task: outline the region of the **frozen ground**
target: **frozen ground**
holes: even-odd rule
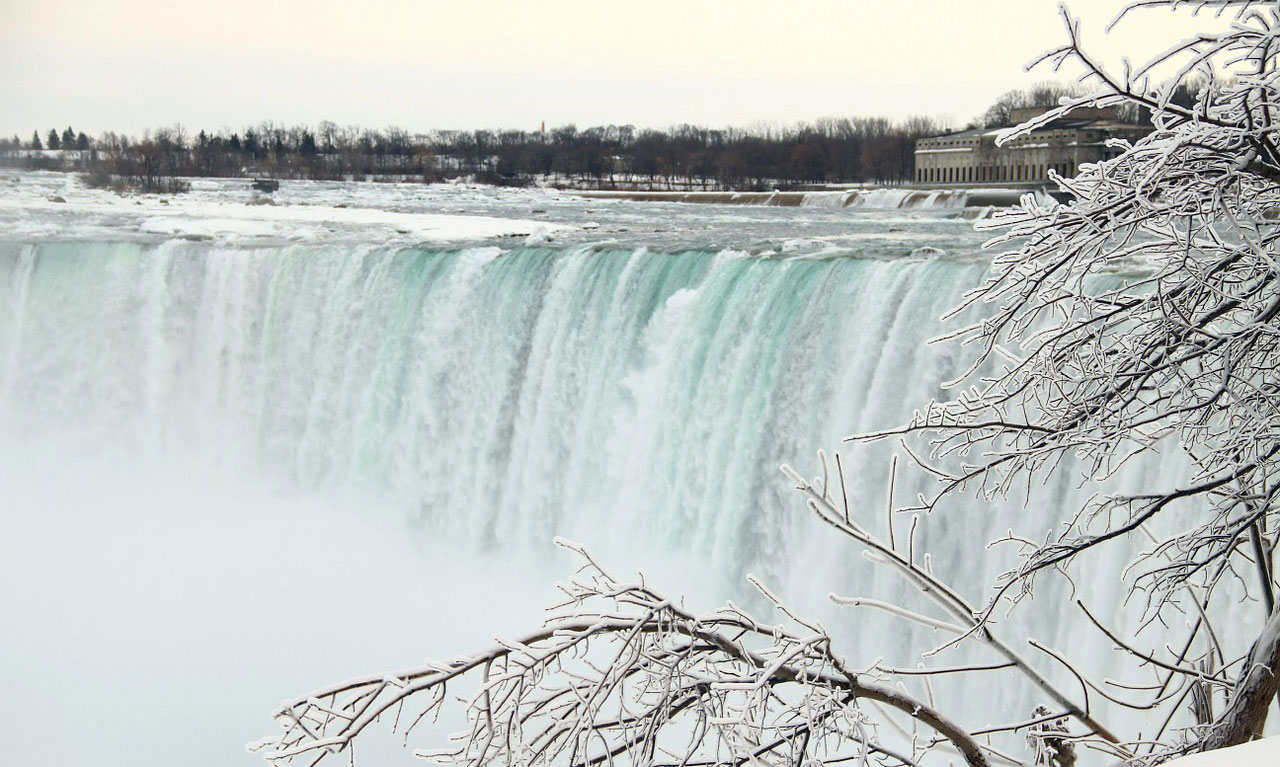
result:
[[[710,247],[738,249],[758,255],[819,256],[832,255],[907,256],[923,246],[972,253],[983,238],[972,231],[972,219],[986,210],[955,208],[950,203],[899,210],[903,190],[878,191],[877,204],[846,208],[820,206],[781,208],[733,205],[692,205],[675,202],[636,202],[623,199],[590,199],[552,189],[519,189],[439,184],[282,181],[278,191],[270,195],[253,192],[248,179],[191,179],[192,191],[173,195],[124,195],[86,188],[75,174],[0,172],[0,237],[23,239],[63,239],[180,238],[249,245],[316,241],[407,246],[487,241],[552,246],[592,243],[638,245],[664,250]]]
[[[305,182],[285,183],[276,195],[253,192],[247,180],[194,179],[191,192],[171,195],[124,195],[85,187],[74,174],[35,173],[8,176],[0,187],[0,218],[11,234],[45,236],[90,236],[133,232],[196,239],[279,241],[310,241],[330,237],[382,240],[405,240],[434,243],[529,235],[535,232],[564,230],[566,225],[473,213],[463,207],[446,213],[431,206],[406,204],[412,196],[369,194],[368,185],[346,185]]]
[[[1169,762],[1167,767],[1260,767],[1280,764],[1280,736],[1274,736],[1235,747],[1202,754],[1197,754]]]

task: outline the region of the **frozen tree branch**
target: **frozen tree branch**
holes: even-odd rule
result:
[[[931,512],[953,494],[969,489],[995,499],[1069,465],[1100,490],[1091,503],[1069,513],[1059,531],[1039,542],[1022,539],[1022,556],[982,612],[981,626],[1002,600],[1028,598],[1038,575],[1062,571],[1091,549],[1155,529],[1173,530],[1137,553],[1124,574],[1148,602],[1148,619],[1183,610],[1176,595],[1191,587],[1199,631],[1216,584],[1238,558],[1246,560],[1258,577],[1246,585],[1274,617],[1275,601],[1268,546],[1280,525],[1280,251],[1280,229],[1272,222],[1280,208],[1280,151],[1274,117],[1279,95],[1280,16],[1274,2],[1149,0],[1129,4],[1112,25],[1145,8],[1184,8],[1230,19],[1220,31],[1204,32],[1117,76],[1082,48],[1079,23],[1062,8],[1068,41],[1037,61],[1079,67],[1082,81],[1097,88],[1001,136],[1008,141],[1087,106],[1133,105],[1150,111],[1156,132],[1134,145],[1116,143],[1114,157],[1084,168],[1076,179],[1058,179],[1065,203],[1032,199],[982,224],[995,233],[991,276],[951,316],[970,310],[981,318],[946,337],[978,349],[953,401],[931,403],[903,427],[857,436],[860,441],[898,437],[938,489],[912,508]],[[1214,686],[1227,686],[1230,704],[1203,736],[1204,749],[1239,742],[1258,732],[1275,685],[1269,670],[1276,666],[1270,616],[1237,680],[1211,674]],[[1148,455],[1173,452],[1185,456],[1188,472],[1132,494],[1105,489],[1118,468]],[[1114,642],[1146,663],[1208,683],[1204,672],[1138,652],[1098,623]],[[1175,88],[1195,77],[1205,78],[1194,105],[1172,103]],[[1173,74],[1162,86],[1151,86],[1156,71]]]
[[[387,718],[407,736],[419,722],[442,706],[450,685],[480,674],[466,707],[471,727],[457,747],[425,752],[433,759],[462,764],[538,765],[543,764],[800,764],[815,759],[832,762],[878,754],[907,765],[917,762],[874,740],[875,724],[858,705],[873,700],[929,727],[974,767],[989,764],[983,748],[966,730],[936,709],[865,672],[849,669],[830,650],[830,637],[805,624],[771,625],[759,622],[731,605],[708,614],[693,615],[639,583],[620,583],[575,545],[564,543],[587,559],[577,576],[562,586],[566,599],[539,631],[445,663],[344,682],[292,701],[277,713],[283,732],[252,745],[274,764],[315,764],[331,753],[343,751],[369,724]],[[401,707],[410,699],[421,703],[408,719]]]

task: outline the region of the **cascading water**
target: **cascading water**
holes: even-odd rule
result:
[[[940,315],[986,274],[983,261],[943,258],[790,257],[733,250],[653,250],[605,243],[546,248],[480,245],[452,249],[344,244],[251,246],[179,240],[35,240],[0,242],[0,492],[42,519],[5,515],[10,527],[56,548],[66,534],[85,536],[80,552],[124,610],[148,610],[153,596],[110,584],[191,579],[190,566],[208,576],[207,593],[227,598],[227,621],[240,604],[266,600],[257,624],[231,629],[233,647],[274,635],[291,647],[336,625],[368,623],[334,673],[354,674],[380,668],[376,647],[385,640],[419,654],[387,661],[400,666],[524,624],[494,623],[494,612],[533,615],[565,562],[546,562],[553,535],[581,540],[618,569],[653,567],[664,590],[691,592],[703,605],[744,596],[743,574],[756,572],[803,610],[828,620],[854,662],[904,662],[939,638],[874,615],[834,613],[824,600],[829,591],[908,598],[905,589],[812,519],[776,468],[785,461],[811,470],[816,449],[838,449],[843,435],[902,422],[962,366],[954,346],[926,347]],[[1041,532],[1086,496],[1065,476],[1036,495],[1038,507],[996,509],[972,499],[926,521],[916,545],[981,601],[984,587],[1010,561],[982,547],[1012,527]],[[11,542],[8,577],[29,578],[4,617],[27,626],[48,611],[74,623],[84,587],[60,561]],[[388,627],[379,622],[405,605],[367,614],[370,593],[422,589],[411,610],[427,613],[452,590],[491,595],[475,618]],[[870,524],[883,525],[887,446],[848,452],[850,490]],[[1077,647],[1076,623],[1051,598],[1016,617],[1052,646]],[[202,538],[260,562],[223,571],[217,554],[195,566],[155,550]],[[235,722],[261,721],[274,699],[333,680],[312,668],[271,684],[275,698]],[[991,720],[1023,716],[1038,701],[1026,689],[1012,687],[984,703]],[[48,659],[16,679],[19,692],[77,684]],[[10,637],[10,653],[32,653],[58,628],[42,624]],[[1180,467],[1172,456],[1122,477],[1135,486]],[[1121,609],[1105,584],[1093,583],[1088,598],[1112,614]],[[416,532],[351,537],[353,515],[366,524]],[[168,619],[182,620],[186,587],[164,598]],[[396,536],[418,539],[429,550],[391,552]],[[387,572],[385,561],[417,557],[426,563]],[[70,709],[49,715],[56,724],[84,715]],[[99,706],[119,693],[105,681]],[[141,561],[137,582],[119,575]],[[925,489],[904,479],[900,494]],[[156,696],[132,677],[140,697]],[[166,668],[186,668],[180,652]]]
[[[904,263],[855,259],[779,259],[700,251],[671,254],[589,247],[566,250],[473,248],[450,251],[318,248],[237,249],[174,241],[161,244],[7,246],[0,281],[14,317],[2,353],[6,443],[74,439],[128,455],[259,474],[285,486],[374,497],[435,535],[474,548],[540,546],[559,533],[695,553],[729,576],[785,560],[790,498],[778,492],[778,463],[807,459],[816,447],[836,445],[842,435],[932,396],[949,369],[946,357],[921,357],[931,320],[981,276],[983,267],[939,260]]]

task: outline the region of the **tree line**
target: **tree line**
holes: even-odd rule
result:
[[[43,142],[38,130],[33,132],[31,139],[25,146],[16,134],[10,139],[0,137],[0,151],[10,151],[25,148],[37,150],[47,149],[90,150],[93,140],[83,132],[76,132],[69,126],[60,132],[56,129],[49,129]]]
[[[0,153],[10,166],[79,170],[94,175],[137,179],[204,176],[221,177],[253,176],[326,180],[376,178],[436,181],[469,176],[482,182],[520,186],[541,179],[575,185],[764,189],[780,186],[845,182],[898,183],[913,178],[915,139],[948,131],[948,123],[920,116],[897,122],[881,117],[829,118],[783,126],[715,129],[686,124],[663,130],[614,125],[579,128],[572,124],[541,130],[440,130],[418,135],[397,127],[378,129],[339,126],[329,121],[314,127],[264,123],[241,130],[192,133],[180,126],[164,127],[137,137],[107,132],[95,140],[80,132],[50,130],[44,139],[36,131],[28,142],[0,138]],[[73,157],[25,150],[80,149]]]
[[[180,125],[148,131],[139,137],[107,132],[95,140],[74,129],[34,131],[29,141],[0,138],[0,161],[10,166],[83,171],[100,185],[120,181],[154,192],[159,179],[246,176],[319,180],[370,179],[440,181],[464,177],[491,184],[524,185],[538,181],[599,187],[689,188],[755,190],[838,183],[907,183],[913,179],[915,140],[953,131],[949,120],[918,116],[896,121],[881,117],[833,117],[791,124],[717,129],[685,124],[662,130],[620,124],[579,128],[572,124],[541,130],[439,130],[419,134],[394,126],[377,130],[326,121],[312,127],[265,122],[238,130],[192,133]],[[1077,86],[1046,82],[1006,92],[965,128],[987,128],[1010,125],[1015,108],[1053,108],[1061,98],[1079,95]],[[1189,79],[1176,84],[1171,103],[1189,105],[1203,83]],[[1120,117],[1133,122],[1150,121],[1146,110],[1128,104]],[[32,150],[79,150],[54,156]]]

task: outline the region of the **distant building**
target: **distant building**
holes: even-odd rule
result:
[[[1049,169],[1065,176],[1074,176],[1081,164],[1099,161],[1118,155],[1118,150],[1104,146],[1109,138],[1123,138],[1134,142],[1151,132],[1150,127],[1120,121],[1112,108],[1081,108],[1030,133],[999,147],[994,142],[1000,129],[973,129],[947,135],[917,140],[915,151],[915,183],[924,185],[1007,186],[1035,186],[1047,183]],[[1015,109],[1011,120],[1016,124],[1032,118],[1045,110],[1039,108]]]

